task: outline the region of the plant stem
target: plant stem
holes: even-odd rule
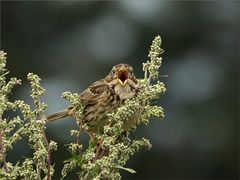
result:
[[[51,180],[50,172],[51,168],[50,170],[51,166],[51,156],[50,149],[47,137],[45,131],[43,133],[45,142],[47,147],[48,157],[48,163],[47,167],[48,165],[47,170],[48,170],[47,175],[47,180]]]
[[[8,171],[8,169],[5,157],[6,156],[3,148],[2,132],[1,130],[0,132],[0,150],[1,148],[0,152],[2,156],[3,160],[3,166],[5,170],[6,174]]]

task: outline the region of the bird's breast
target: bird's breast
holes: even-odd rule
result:
[[[135,94],[135,92],[131,90],[131,88],[128,84],[124,86],[123,86],[119,84],[117,85],[116,85],[114,89],[117,95],[118,94],[121,100],[122,99],[128,99],[132,98]]]

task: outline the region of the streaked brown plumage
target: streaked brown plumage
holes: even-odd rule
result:
[[[105,78],[95,82],[80,94],[80,99],[84,105],[83,118],[83,124],[87,124],[89,132],[94,133],[102,133],[104,124],[106,126],[106,118],[107,114],[115,111],[124,100],[129,99],[135,96],[138,90],[138,83],[133,73],[133,70],[131,66],[127,64],[119,64],[114,66],[111,71]],[[68,107],[70,108],[55,113],[47,117],[48,121],[53,121],[64,117],[71,116],[75,116],[74,107]]]

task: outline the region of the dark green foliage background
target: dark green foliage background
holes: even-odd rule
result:
[[[13,99],[23,99],[30,103],[28,95],[30,88],[26,81],[27,72],[33,72],[39,75],[47,94],[43,100],[48,104],[48,112],[52,113],[65,107],[69,104],[60,97],[63,91],[80,92],[92,82],[104,77],[114,64],[125,62],[134,66],[136,76],[142,77],[142,62],[146,61],[148,52],[151,42],[156,35],[161,35],[165,52],[163,56],[163,63],[160,74],[169,74],[169,77],[159,79],[166,84],[167,92],[158,102],[163,106],[166,116],[163,121],[152,120],[148,126],[141,126],[132,136],[149,138],[153,145],[151,151],[141,151],[130,160],[127,166],[136,170],[137,174],[123,173],[124,179],[155,178],[159,179],[172,178],[237,179],[239,175],[239,50],[239,18],[240,2],[190,2],[144,1],[88,2],[84,1],[56,2],[39,2],[29,1],[13,2],[1,1],[1,49],[8,53],[7,65],[12,75],[22,79],[24,85],[15,89]],[[48,137],[60,143],[58,151],[53,153],[53,161],[56,165],[56,180],[59,176],[63,161],[71,156],[63,145],[73,141],[68,131],[77,127],[73,119],[68,118],[48,125],[47,130]],[[31,152],[24,140],[14,146],[14,150],[7,156],[8,160],[15,162],[25,156],[30,156]],[[83,143],[87,142],[84,136]]]

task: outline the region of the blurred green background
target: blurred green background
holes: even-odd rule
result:
[[[29,94],[30,88],[26,80],[27,72],[34,72],[42,78],[42,83],[46,90],[46,94],[43,99],[48,105],[47,113],[51,113],[65,108],[69,103],[60,97],[63,91],[80,92],[91,83],[105,76],[110,70],[113,65],[123,62],[134,66],[136,77],[142,77],[142,62],[146,61],[151,42],[156,35],[161,35],[164,49],[163,64],[160,70],[161,75],[167,74],[169,78],[159,78],[167,85],[167,92],[158,102],[164,108],[166,117],[161,121],[153,118],[148,126],[140,126],[132,137],[146,137],[154,144],[150,151],[142,150],[131,159],[126,166],[136,170],[138,174],[130,174],[123,172],[123,179],[239,179],[239,173],[239,44],[239,36],[240,2],[221,2],[199,2],[124,0],[126,1],[65,1],[50,1],[46,2],[28,1],[1,1],[1,48],[8,53],[7,65],[11,75],[23,79],[23,86],[16,88],[14,92],[14,99],[22,99],[32,104]],[[55,179],[59,179],[63,161],[71,156],[64,146],[74,140],[70,135],[69,130],[77,128],[75,121],[71,117],[51,123],[47,127],[47,136],[58,143],[58,151],[53,153],[53,160],[56,168]],[[15,162],[25,156],[31,156],[31,150],[27,148],[26,139],[15,145],[14,150],[9,153],[8,160]],[[76,179],[74,173],[67,179]]]

